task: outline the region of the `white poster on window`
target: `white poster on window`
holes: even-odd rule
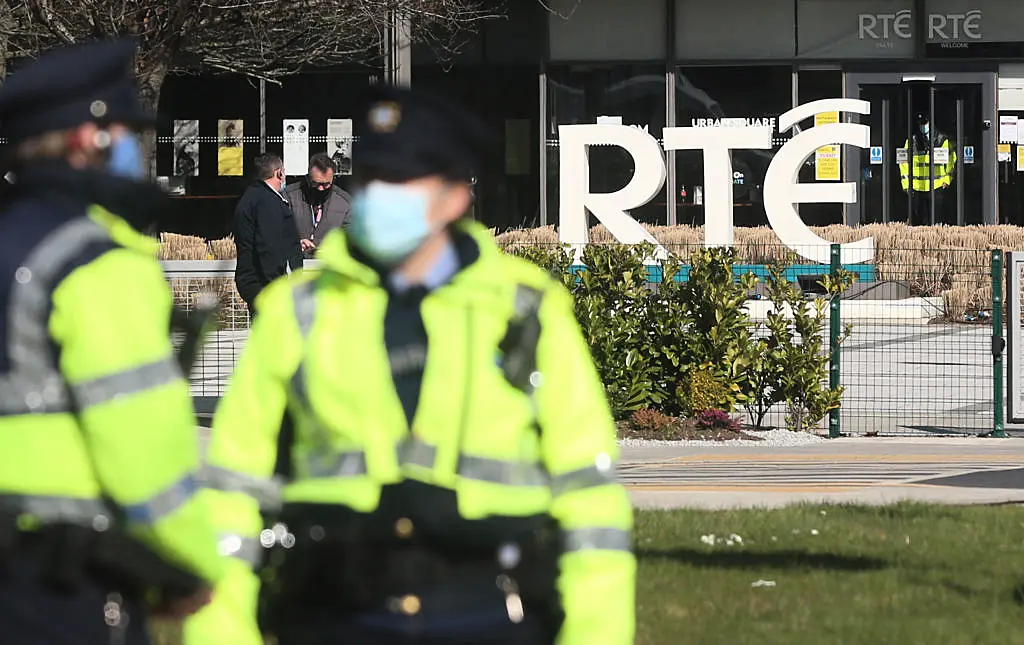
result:
[[[352,119],[327,119],[327,152],[333,160],[339,175],[352,175],[352,143],[353,123]]]
[[[1018,140],[1018,117],[1015,115],[1000,115],[999,140],[1000,143],[1016,143]]]
[[[290,176],[305,175],[308,169],[309,153],[309,119],[284,119],[283,124],[283,158],[286,174]]]

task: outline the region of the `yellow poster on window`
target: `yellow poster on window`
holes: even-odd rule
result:
[[[840,180],[841,176],[840,162],[841,158],[841,145],[827,145],[815,150],[815,180],[820,181],[835,181]],[[839,111],[819,113],[815,115],[815,126],[839,123]]]
[[[223,176],[243,176],[243,143],[244,137],[243,128],[245,123],[241,120],[218,120],[218,175]]]

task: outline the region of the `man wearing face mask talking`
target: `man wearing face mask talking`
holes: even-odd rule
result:
[[[234,217],[234,239],[236,247],[236,263],[235,282],[238,293],[247,306],[251,316],[255,314],[255,301],[258,294],[274,279],[302,268],[303,254],[293,212],[283,194],[286,180],[286,172],[281,157],[272,153],[266,153],[256,158],[255,164],[256,180],[243,194],[236,207]]]
[[[166,199],[156,184],[147,181],[138,133],[154,123],[140,103],[131,70],[135,47],[121,41],[79,46],[48,53],[12,74],[0,88],[0,136],[6,138],[13,184],[0,200],[0,633],[4,642],[34,645],[145,643],[151,592],[163,597],[155,610],[180,619],[203,606],[225,567],[205,508],[195,496],[199,448],[191,396],[170,342],[172,295],[156,257],[157,243],[141,233],[150,228]]]
[[[348,221],[351,197],[347,192],[334,185],[335,166],[333,160],[325,153],[316,153],[310,159],[308,173],[301,181],[287,186],[284,195],[292,210],[299,235],[301,248],[306,258],[312,258],[328,232],[344,226]]]
[[[257,317],[230,386],[215,415],[208,455],[208,495],[225,542],[237,560],[214,602],[186,624],[186,645],[259,644],[259,638],[228,640],[254,621],[280,645],[410,645],[415,644],[626,645],[634,642],[635,559],[631,551],[632,510],[627,494],[614,475],[618,453],[614,423],[567,290],[533,264],[502,253],[486,229],[465,216],[471,201],[470,184],[488,147],[488,135],[477,119],[438,97],[415,90],[376,86],[356,125],[357,184],[348,229],[329,233],[319,252],[321,271],[275,282],[260,295]]]

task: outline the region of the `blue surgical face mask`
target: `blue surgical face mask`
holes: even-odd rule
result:
[[[920,127],[921,132],[926,135],[929,133],[929,125],[927,124],[922,124]]]
[[[433,231],[428,219],[430,195],[418,189],[377,181],[373,181],[353,195],[348,233],[352,243],[372,259],[385,266],[397,265],[415,251],[430,235]]]
[[[134,135],[122,135],[111,142],[107,167],[108,172],[113,175],[137,180],[145,178],[146,174],[144,166],[142,148],[138,138]]]

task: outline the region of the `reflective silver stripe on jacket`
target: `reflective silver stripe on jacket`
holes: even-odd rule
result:
[[[463,454],[459,456],[456,474],[467,479],[511,486],[534,487],[551,487],[554,497],[577,490],[611,484],[616,482],[614,465],[609,456],[602,453],[595,458],[595,465],[552,477],[538,464]],[[365,454],[360,451],[353,451],[330,455],[313,452],[306,462],[306,469],[311,477],[338,477],[362,475],[367,473]],[[436,447],[415,438],[411,438],[398,445],[398,461],[401,466],[413,466],[429,469],[434,467],[437,454]]]
[[[551,486],[553,495],[558,496],[579,490],[612,484],[617,482],[615,468],[609,456],[602,453],[596,459],[594,465],[552,477]]]
[[[457,474],[463,478],[491,483],[523,487],[549,487],[551,482],[549,475],[540,467],[530,463],[510,461],[464,455],[460,455],[458,461]]]
[[[319,478],[350,477],[368,474],[368,470],[365,453],[361,451],[349,451],[338,453],[314,454],[310,456],[307,469],[310,477]]]
[[[218,550],[221,555],[238,559],[255,568],[261,564],[264,550],[258,538],[247,537],[235,534],[221,534],[218,540]]]
[[[197,487],[194,477],[190,474],[180,479],[164,490],[147,500],[123,507],[128,521],[146,524],[151,524],[174,512],[192,498],[197,491]]]
[[[100,500],[58,496],[14,494],[0,494],[0,510],[30,515],[47,524],[65,523],[70,524],[91,525],[100,530],[104,530],[109,524],[112,514],[109,506]]]
[[[632,544],[630,532],[626,530],[600,527],[564,530],[563,535],[565,552],[572,552],[594,550],[631,551]]]
[[[81,410],[118,399],[140,393],[179,381],[184,380],[177,362],[171,355],[157,361],[112,374],[106,375],[72,386],[75,401]]]
[[[308,430],[314,445],[312,452],[321,455],[330,454],[330,443],[326,431],[323,427],[310,402],[306,382],[306,368],[305,353],[316,315],[316,301],[315,294],[316,286],[314,282],[304,282],[293,287],[293,303],[296,320],[300,333],[303,356],[291,379],[292,389],[299,406],[305,413],[305,417],[310,423]],[[319,459],[317,464],[306,464],[316,472],[322,472],[331,466],[319,464]],[[325,474],[320,476],[330,476]]]
[[[293,286],[293,302],[296,320],[299,328],[303,347],[303,351],[310,335],[316,312],[315,285],[312,281]],[[305,360],[301,360],[292,379],[292,386],[295,394],[303,406],[309,411],[309,403],[305,380]]]
[[[199,473],[198,479],[201,486],[225,492],[242,493],[254,498],[259,504],[260,508],[266,510],[276,510],[281,506],[282,484],[280,480],[272,478],[263,478],[220,467],[207,465]]]
[[[17,270],[6,314],[11,369],[6,375],[0,375],[0,415],[64,412],[71,410],[71,399],[65,381],[59,372],[50,346],[48,316],[50,300],[59,272],[76,256],[93,243],[110,239],[108,231],[85,215],[66,223],[45,237]]]

